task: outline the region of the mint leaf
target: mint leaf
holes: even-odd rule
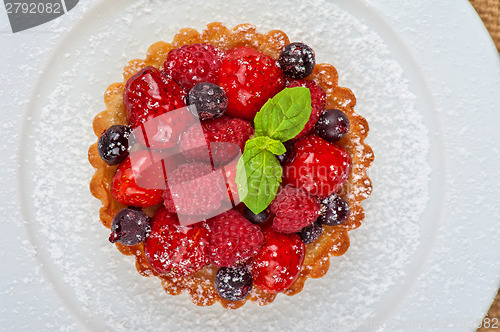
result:
[[[255,142],[250,143],[251,145],[254,144],[259,148],[263,150],[266,150],[276,155],[280,155],[286,152],[286,150],[285,146],[281,142],[265,136],[261,136],[253,139],[251,140]]]
[[[312,108],[311,103],[311,95],[309,89],[304,87],[297,87],[293,88],[286,88],[267,101],[256,115],[254,119],[255,129],[255,135],[258,137],[263,135],[278,141],[284,142],[293,138],[302,131],[310,117]]]
[[[281,151],[282,143],[265,137],[259,137],[247,141],[245,145],[244,152],[237,164],[236,182],[238,187],[238,192],[240,199],[253,213],[258,214],[268,207],[274,198],[278,190],[281,181],[282,173],[282,169],[274,154],[269,150]]]

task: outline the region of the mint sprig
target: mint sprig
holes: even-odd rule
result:
[[[236,182],[238,186],[238,192],[240,199],[253,213],[258,214],[268,207],[276,195],[280,184],[283,170],[275,156],[287,152],[283,142],[293,138],[302,131],[310,117],[311,111],[311,97],[309,89],[302,87],[286,88],[267,101],[256,115],[254,120],[256,137],[247,141],[245,145],[244,152],[237,165]]]

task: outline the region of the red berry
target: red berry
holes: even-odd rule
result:
[[[254,129],[248,121],[240,119],[234,119],[224,116],[213,120],[202,121],[201,126],[197,125],[191,127],[181,136],[180,147],[185,156],[191,159],[210,162],[210,158],[209,153],[212,153],[211,158],[215,166],[224,165],[234,160],[239,152],[243,151],[246,142],[254,133]],[[205,135],[202,137],[202,129]],[[207,146],[207,142],[213,143]]]
[[[177,277],[184,277],[192,274],[208,264],[207,247],[208,230],[202,224],[198,224],[187,226],[180,226],[176,215],[168,212],[165,208],[161,207],[155,214],[151,221],[151,230],[144,243],[144,250],[145,256],[152,268],[159,274]]]
[[[229,210],[209,220],[207,224],[210,230],[208,251],[211,263],[219,267],[233,267],[247,260],[256,254],[262,245],[263,241],[263,236],[260,228],[249,221],[239,212],[235,210]]]
[[[287,82],[287,88],[298,87],[306,87],[310,90],[311,94],[311,102],[312,108],[310,117],[304,128],[296,137],[297,138],[303,137],[305,135],[310,132],[317,122],[320,116],[324,109],[326,102],[326,94],[322,88],[315,82],[310,80],[299,79],[297,80],[291,80]]]
[[[299,232],[303,228],[314,222],[318,217],[320,210],[320,205],[316,198],[313,197],[303,190],[302,189],[290,186],[285,186],[280,189],[270,206],[272,211],[275,215],[273,222],[273,229],[276,231],[289,234]]]
[[[132,154],[123,162],[118,167],[115,174],[112,178],[111,185],[111,194],[113,198],[124,205],[144,207],[149,207],[163,202],[163,192],[162,188],[165,188],[165,181],[160,156],[150,151],[141,150]]]
[[[208,44],[194,44],[190,45],[186,45],[170,51],[164,64],[164,75],[171,77],[187,91],[188,91],[195,85],[202,82],[216,83],[217,73],[224,57],[224,52],[212,45]]]
[[[229,201],[223,175],[221,171],[214,171],[210,165],[205,163],[194,162],[181,165],[168,176],[168,184],[169,190],[165,190],[164,202],[165,206],[169,212],[184,215],[194,215],[208,218],[213,216],[213,213],[219,209],[223,200]]]
[[[228,116],[251,120],[264,104],[267,100],[283,89],[285,84],[284,74],[277,64],[277,62],[270,57],[254,49],[242,45],[231,50],[221,65],[218,76],[218,85],[224,89],[228,98],[228,105],[226,113]]]
[[[305,253],[305,247],[303,242],[298,234],[285,234],[277,232],[269,228],[263,230],[264,238],[264,244],[252,261],[251,268],[255,285],[266,292],[273,293],[281,292],[287,289],[297,278],[301,268]]]
[[[289,184],[303,189],[313,195],[323,198],[331,195],[338,191],[347,181],[349,177],[351,169],[351,160],[350,156],[345,149],[332,144],[317,136],[307,136],[295,142],[295,155],[292,161],[286,164],[283,171],[284,176],[283,179],[284,184]]]
[[[172,80],[162,76],[159,70],[151,66],[147,66],[131,77],[126,83],[124,90],[124,103],[127,113],[129,123],[132,129],[134,129],[149,120],[161,114],[186,106],[185,101],[185,92]]]

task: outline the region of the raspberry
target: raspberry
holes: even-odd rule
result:
[[[209,220],[207,224],[210,230],[208,250],[210,261],[215,265],[219,267],[232,267],[245,261],[257,253],[263,242],[263,236],[260,228],[249,221],[239,212],[235,210],[230,210]]]
[[[312,108],[310,117],[304,128],[295,138],[296,139],[304,136],[311,131],[311,130],[315,125],[324,109],[326,102],[326,94],[320,86],[316,82],[309,80],[300,79],[296,80],[290,80],[286,83],[288,88],[297,87],[306,87],[310,90],[311,94],[311,102]]]
[[[201,224],[186,226],[180,226],[176,215],[168,212],[164,207],[160,207],[151,220],[151,230],[144,243],[144,251],[146,259],[154,270],[159,274],[177,277],[184,277],[192,274],[208,264],[207,247],[208,230]]]
[[[228,105],[226,113],[228,116],[241,118],[247,120],[252,120],[256,114],[268,99],[272,97],[284,88],[285,82],[284,74],[277,64],[275,60],[264,54],[246,46],[241,46],[233,49],[228,53],[219,70],[217,84],[224,89],[228,98]]]
[[[292,185],[303,189],[313,195],[324,198],[337,192],[347,181],[350,175],[351,169],[351,159],[346,150],[328,142],[321,138],[316,136],[306,136],[295,142],[295,152],[293,161],[284,165],[283,172],[283,183]]]
[[[181,136],[180,143],[181,150],[186,157],[195,160],[210,162],[209,155],[210,151],[213,162],[215,166],[225,165],[235,159],[238,153],[242,151],[247,140],[254,134],[254,130],[249,122],[241,119],[234,119],[224,116],[221,117],[210,121],[203,121],[201,124],[205,135],[205,139],[203,139],[199,125],[192,126]],[[205,142],[215,143],[208,146]],[[225,143],[233,143],[231,144],[223,144]]]
[[[164,204],[168,211],[172,213],[177,213],[181,215],[191,215],[204,216],[212,214],[220,208],[222,199],[227,199],[226,188],[223,175],[219,172],[213,172],[212,168],[209,164],[201,163],[188,163],[180,166],[168,176],[168,185],[169,189],[164,192]]]
[[[224,57],[224,52],[212,45],[208,44],[194,44],[190,45],[186,45],[170,51],[164,64],[163,76],[171,77],[188,92],[192,87],[198,83],[205,82],[216,83],[217,73]]]
[[[270,206],[272,211],[275,215],[273,222],[273,229],[276,231],[289,234],[299,232],[303,228],[309,225],[317,219],[321,207],[317,200],[304,191],[302,189],[290,186],[285,186],[279,191]]]

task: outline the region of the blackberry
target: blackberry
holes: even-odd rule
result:
[[[132,145],[130,140],[132,133],[130,127],[122,125],[113,125],[106,130],[100,137],[98,141],[98,151],[100,156],[105,163],[109,165],[117,165],[124,161],[128,156]]]
[[[227,110],[228,99],[223,89],[215,84],[206,82],[196,84],[189,92],[187,99],[189,105],[194,105],[196,108],[196,112],[190,108],[191,112],[202,120],[210,120],[221,116]]]
[[[214,281],[215,288],[218,294],[224,299],[231,301],[239,301],[244,299],[251,291],[253,283],[253,277],[249,269],[245,267],[235,267],[231,268],[223,267],[217,271]]]
[[[344,112],[340,110],[336,109],[328,109],[323,112],[320,116],[315,126],[317,132],[319,136],[326,140],[330,142],[335,142],[340,140],[346,135],[349,130],[350,126],[349,120]]]
[[[303,43],[297,42],[286,45],[280,54],[279,59],[279,64],[281,68],[285,75],[291,78],[297,79],[304,78],[310,75],[314,69],[315,63],[315,55],[313,50],[307,45]]]
[[[313,223],[303,228],[299,233],[304,243],[307,244],[315,242],[321,235],[323,231],[323,228],[321,224],[317,222],[313,222]]]
[[[339,225],[345,223],[349,217],[350,213],[350,209],[348,203],[341,197],[335,194],[321,201],[321,206],[320,214],[317,220],[320,224],[331,226]]]
[[[128,246],[137,245],[145,240],[150,230],[150,218],[141,210],[134,207],[129,208],[125,208],[121,210],[114,216],[111,227],[112,232],[108,240],[112,243],[118,242]]]

